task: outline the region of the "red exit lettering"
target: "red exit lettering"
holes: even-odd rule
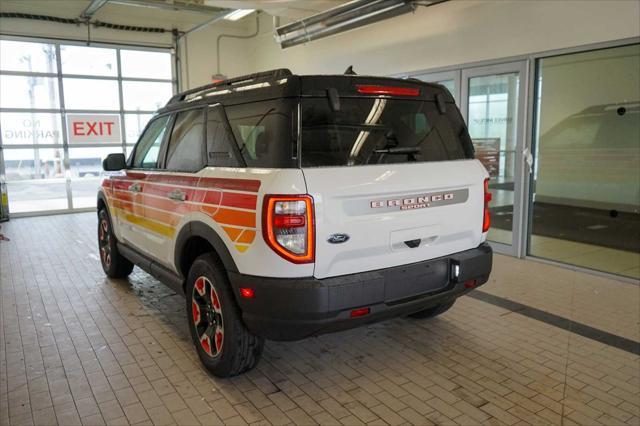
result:
[[[89,136],[93,135],[98,136],[112,136],[112,127],[115,123],[112,121],[104,121],[91,122],[87,121],[83,122],[79,121],[77,122],[73,122],[72,129],[74,136]]]

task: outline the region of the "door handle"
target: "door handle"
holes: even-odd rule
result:
[[[132,192],[140,192],[141,190],[141,185],[138,183],[134,183],[128,187],[128,190]]]
[[[523,156],[525,161],[528,166],[529,173],[532,173],[533,169],[532,167],[533,163],[533,157],[529,149],[527,148],[526,147],[523,151]]]
[[[167,194],[168,198],[173,200],[180,201],[185,201],[186,199],[186,193],[178,189],[175,189]]]

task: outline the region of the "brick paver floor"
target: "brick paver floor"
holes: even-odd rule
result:
[[[396,319],[367,327],[292,343],[268,342],[260,365],[246,375],[227,380],[210,377],[201,367],[189,338],[183,299],[137,268],[128,280],[107,280],[101,270],[96,247],[96,214],[77,214],[12,220],[2,226],[9,241],[0,241],[0,425],[199,424],[465,424],[529,424],[638,425],[640,421],[640,358],[636,353],[625,351],[495,305],[463,296],[450,311],[433,320]],[[548,265],[496,256],[495,275],[481,290],[547,311],[637,341],[640,313],[640,287]]]

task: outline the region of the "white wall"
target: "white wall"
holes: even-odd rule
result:
[[[252,16],[237,23],[218,22],[186,36],[181,39],[180,50],[182,61],[183,78],[182,83],[184,89],[195,87],[210,83],[212,75],[217,73],[216,54],[216,39],[221,34],[240,36],[246,36],[255,33],[256,19]],[[250,50],[250,46],[256,39],[241,39],[225,37],[221,39],[220,72],[228,77],[237,76],[254,72]],[[269,17],[269,26],[266,30],[270,31],[271,21]]]
[[[266,15],[259,39],[251,45],[251,67],[256,70],[286,67],[297,73],[341,73],[349,65],[353,65],[357,73],[385,75],[461,64],[632,37],[640,35],[640,2],[634,0],[588,1],[570,0],[546,1],[514,0],[494,1],[452,1],[427,8],[421,7],[413,14],[404,15],[352,31],[283,50],[274,41],[270,24]]]

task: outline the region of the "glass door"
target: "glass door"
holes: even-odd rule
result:
[[[462,70],[461,87],[461,109],[468,126],[476,151],[476,156],[485,166],[490,176],[489,188],[493,197],[490,205],[491,223],[488,239],[496,251],[515,256],[521,256],[521,233],[523,218],[523,200],[525,157],[523,132],[525,111],[526,61],[506,64],[466,69]]]

